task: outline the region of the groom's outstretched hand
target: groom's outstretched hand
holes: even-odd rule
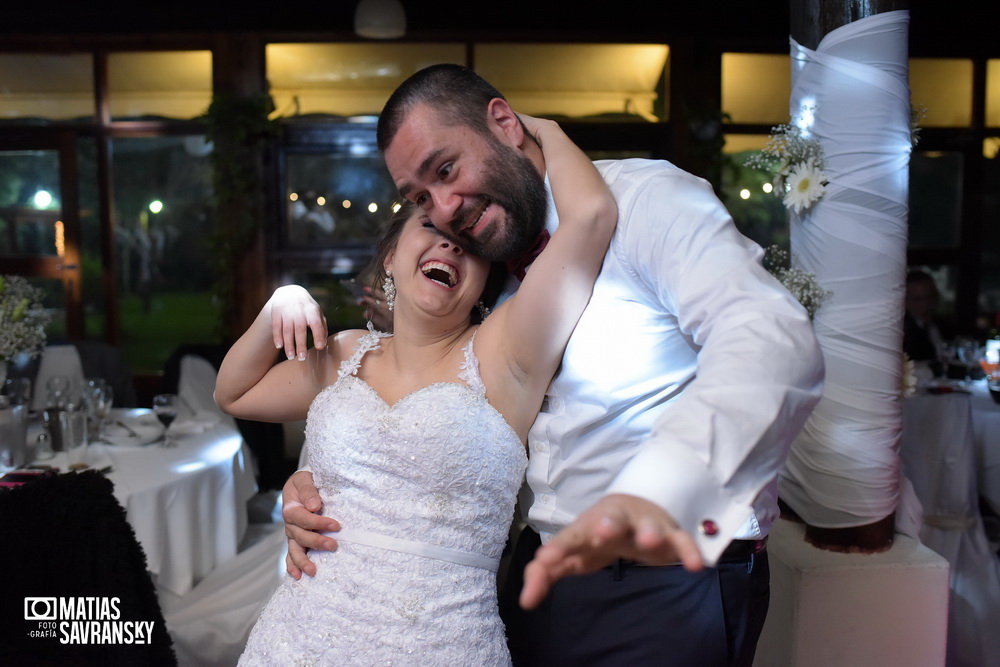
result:
[[[679,563],[692,572],[705,567],[701,555],[691,535],[680,528],[668,513],[650,501],[632,495],[612,494],[604,497],[556,535],[549,543],[538,549],[533,560],[526,567],[520,601],[522,608],[533,609],[543,600],[554,583],[565,576],[593,572],[608,565],[617,558],[632,560],[654,565]]]
[[[341,525],[335,520],[318,514],[322,506],[320,496],[314,484],[312,474],[307,471],[298,471],[291,476],[282,489],[283,508],[282,514],[285,525],[285,532],[288,539],[288,552],[286,556],[286,572],[295,579],[299,579],[303,572],[311,576],[316,575],[316,566],[308,557],[307,553],[309,549],[332,551],[338,547],[335,540],[321,534],[321,531],[339,531]]]

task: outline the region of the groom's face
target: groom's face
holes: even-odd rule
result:
[[[465,125],[445,125],[438,114],[427,105],[419,104],[411,111],[384,153],[387,167],[401,195],[421,207],[437,228],[469,251],[495,261],[515,258],[524,254],[544,227],[547,210],[547,196],[543,180],[537,169],[523,153],[492,135],[486,136]]]

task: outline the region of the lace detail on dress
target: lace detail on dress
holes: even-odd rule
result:
[[[460,370],[457,377],[464,382],[472,389],[478,393],[485,396],[486,389],[479,373],[479,362],[473,350],[473,346],[475,338],[475,332],[463,349],[464,355],[464,360],[460,365]]]
[[[369,320],[368,325],[368,333],[364,334],[359,340],[352,356],[342,362],[338,371],[338,379],[342,379],[349,375],[356,375],[360,367],[361,360],[365,354],[370,351],[376,349],[380,346],[380,340],[386,337],[390,337],[392,334],[375,330],[373,324]]]
[[[306,446],[325,515],[336,518],[347,529],[413,542],[493,560],[501,557],[527,462],[525,450],[517,435],[483,395],[471,339],[466,347],[461,382],[439,382],[413,392],[390,406],[356,374],[365,352],[375,349],[384,335],[373,331],[358,340],[358,351],[343,363],[338,380],[319,394],[310,408],[306,428]],[[511,664],[497,607],[495,574],[488,569],[345,540],[335,552],[311,552],[317,567],[316,577],[287,578],[262,611],[239,665],[331,665],[494,666]]]

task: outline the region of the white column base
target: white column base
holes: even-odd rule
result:
[[[757,650],[754,667],[835,667],[873,665],[883,666],[939,667],[945,663],[949,590],[949,564],[945,559],[911,538],[897,534],[891,550],[875,554],[847,554],[820,550],[804,541],[805,526],[786,520],[776,521],[767,544],[771,573],[771,598],[769,612]]]

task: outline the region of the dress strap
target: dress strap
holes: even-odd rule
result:
[[[380,348],[380,340],[386,337],[390,337],[392,334],[375,330],[371,321],[368,321],[368,332],[363,335],[359,340],[351,357],[343,361],[338,371],[338,379],[342,379],[347,376],[354,375],[358,372],[363,357],[367,352]]]
[[[479,373],[479,364],[478,359],[474,353],[473,346],[476,334],[474,333],[467,344],[463,349],[464,355],[464,360],[460,365],[460,370],[458,374],[459,379],[466,383],[473,390],[482,395],[486,395],[486,389]]]
[[[500,560],[479,554],[442,547],[436,545],[397,538],[376,533],[343,527],[338,531],[321,531],[322,535],[331,537],[335,540],[405,553],[422,557],[450,562],[466,566],[477,567],[497,573]]]

